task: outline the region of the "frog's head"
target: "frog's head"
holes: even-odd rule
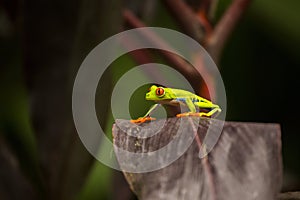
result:
[[[169,100],[174,99],[174,94],[170,88],[159,87],[155,85],[153,85],[149,88],[149,92],[147,93],[146,94],[146,100],[152,100],[156,101],[163,100]]]

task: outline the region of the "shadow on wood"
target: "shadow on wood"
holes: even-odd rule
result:
[[[205,141],[206,133],[209,126],[214,131],[214,126],[220,124],[221,120],[200,118],[200,124],[190,123],[195,121],[195,117],[186,117],[181,119],[175,118],[168,118],[165,122],[162,120],[155,121],[149,124],[142,124],[138,126],[126,120],[117,120],[113,128],[115,152],[121,168],[131,188],[141,200],[156,199],[182,199],[187,200],[202,199],[207,200],[222,199],[226,200],[243,199],[253,199],[260,200],[275,199],[280,191],[282,176],[281,139],[280,126],[276,124],[244,123],[234,122],[225,122],[224,126],[218,141],[212,150],[207,156],[201,159],[199,157],[199,146],[195,139],[191,144],[183,154],[178,156],[178,159],[171,163],[167,166],[154,171],[139,173],[126,172],[124,169],[129,169],[139,168],[143,163],[139,160],[133,160],[121,152],[123,151],[140,154],[141,157],[149,152],[152,153],[170,144],[172,140],[182,134],[188,139],[194,134],[197,134],[201,141]],[[148,130],[155,130],[160,126],[160,131],[156,134],[150,137],[146,138],[139,135],[146,126],[151,128]],[[160,163],[168,159],[168,155],[163,154],[158,156],[154,163],[159,166],[164,166]],[[181,141],[176,145],[180,149]],[[170,153],[176,151],[176,149],[170,149]],[[183,131],[178,131],[180,126]],[[136,137],[132,136],[134,132]],[[154,162],[150,163],[146,163],[150,165]]]
[[[278,195],[278,200],[300,200],[300,192],[285,192],[287,193],[282,193]]]

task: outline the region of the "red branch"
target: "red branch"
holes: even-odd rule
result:
[[[179,23],[180,25],[187,34],[195,39],[196,41],[201,42],[204,38],[204,34],[203,30],[204,28],[200,21],[197,18],[197,17],[192,9],[182,0],[165,0],[163,1],[174,17]]]
[[[203,0],[200,10],[196,13],[182,0],[164,0],[164,2],[185,31],[188,34],[199,42],[203,41],[205,47],[215,62],[218,63],[220,56],[225,44],[234,28],[251,1],[252,0],[233,0],[233,2],[226,11],[221,19],[213,29],[208,18],[209,11],[212,1],[208,0]],[[167,61],[171,63],[174,68],[181,72],[186,76],[198,93],[205,88],[201,84],[201,77],[196,70],[181,58],[180,57],[166,51],[161,51],[163,57],[167,59]],[[131,27],[136,28],[145,27],[146,25],[137,18],[136,18],[132,12],[128,10],[124,10],[123,13],[125,20]],[[144,36],[152,42],[162,47],[162,49],[167,49],[171,47],[154,33],[148,31],[144,32]],[[211,77],[212,81],[210,81],[209,87],[213,85],[213,77]],[[203,94],[206,96],[214,97],[214,94]],[[208,76],[208,72],[201,76]],[[202,63],[198,59],[197,63]],[[203,68],[202,72],[205,72],[205,68]],[[200,65],[196,67],[200,67],[203,65]],[[201,60],[203,58],[197,58]]]
[[[234,0],[221,19],[216,26],[211,36],[206,39],[205,46],[206,46],[208,51],[212,57],[215,61],[216,63],[219,59],[220,55],[224,47],[225,43],[228,39],[230,35],[237,23],[248,6],[250,4],[251,0]]]
[[[205,38],[206,38],[212,34],[212,32],[213,28],[210,20],[209,19],[209,14],[211,6],[213,2],[213,0],[202,0],[199,8],[196,12],[198,19],[204,28],[206,33]]]
[[[148,50],[146,49],[140,49],[138,50],[137,50],[129,52],[129,54],[134,60],[137,64],[141,65],[149,63],[154,63],[154,60],[152,56]],[[165,79],[156,69],[148,70],[148,68],[146,68],[146,75],[152,79],[152,80],[156,80],[160,83],[163,83]],[[132,46],[135,46],[135,41],[131,40],[121,40],[122,44],[125,48],[131,49]]]
[[[198,81],[202,79],[200,75],[195,68],[188,64],[185,60],[178,56],[166,51],[161,51],[161,55],[170,63],[173,68],[184,74],[189,81],[191,81],[191,83],[194,89],[199,93],[199,89],[201,85],[201,81]],[[125,9],[123,12],[123,16],[126,22],[127,23],[134,28],[139,28],[147,26],[137,18],[136,17],[130,10]],[[148,31],[143,31],[144,37],[163,49],[172,49],[167,43],[160,38],[155,33]]]

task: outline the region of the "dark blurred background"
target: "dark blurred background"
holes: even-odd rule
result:
[[[93,199],[135,199],[121,173],[107,167],[98,162],[85,150],[75,130],[72,119],[71,102],[72,86],[78,68],[85,57],[96,45],[110,36],[129,28],[124,21],[122,13],[124,8],[130,9],[142,21],[149,26],[158,26],[183,31],[163,3],[158,0],[147,0],[143,1],[133,0],[92,1],[74,0],[45,0],[41,1],[1,0],[0,5],[0,155],[0,199]],[[282,132],[282,149],[284,169],[282,191],[300,190],[300,134],[297,127],[300,110],[297,104],[300,100],[299,90],[300,82],[299,76],[300,68],[300,0],[277,1],[267,0],[253,0],[233,31],[220,57],[219,67],[225,84],[228,102],[227,111],[227,121],[234,121],[280,123]],[[104,86],[102,90],[108,94],[118,78],[135,64],[131,57],[128,55],[115,63],[102,79]],[[110,97],[97,96],[97,109],[105,118],[99,119],[101,126],[111,135],[112,118],[109,111]],[[232,1],[228,0],[217,1],[213,23],[217,23]],[[142,115],[147,108],[142,101],[134,111]],[[200,1],[189,1],[189,7],[196,9]]]

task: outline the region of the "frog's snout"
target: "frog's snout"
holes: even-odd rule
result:
[[[149,99],[150,95],[150,93],[146,93],[145,98],[148,99]]]

